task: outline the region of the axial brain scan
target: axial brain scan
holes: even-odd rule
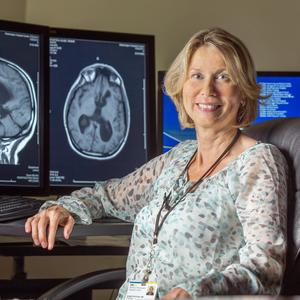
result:
[[[111,158],[117,155],[121,150],[126,142],[129,130],[130,122],[130,112],[128,100],[124,84],[120,74],[111,66],[98,63],[86,67],[80,72],[78,77],[72,86],[69,92],[65,103],[64,112],[64,125],[71,148],[80,155],[87,158],[102,160]]]
[[[26,72],[22,68],[17,65],[2,58],[0,58],[0,164],[6,164],[17,165],[19,161],[18,153],[26,147],[26,145],[33,135],[36,126],[37,118],[37,106],[34,88],[32,81]]]

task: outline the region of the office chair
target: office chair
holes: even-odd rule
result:
[[[255,139],[264,142],[276,145],[284,155],[287,161],[289,168],[288,195],[288,214],[287,218],[288,234],[288,243],[287,264],[281,291],[281,294],[286,295],[300,295],[300,118],[287,118],[285,119],[278,119],[264,122],[248,127],[245,131],[246,134]]]
[[[244,132],[251,137],[262,142],[270,143],[276,145],[282,152],[286,158],[289,168],[288,197],[288,245],[287,266],[282,286],[281,294],[288,295],[295,295],[300,294],[300,118],[290,118],[288,119],[278,119],[256,124],[247,128]],[[37,300],[60,300],[80,290],[100,283],[107,282],[113,279],[125,280],[125,269],[119,269],[119,270],[104,272],[103,271],[90,273],[67,281],[40,296]]]
[[[125,268],[121,268],[117,269],[113,269],[97,271],[89,273],[70,279],[55,287],[46,292],[37,298],[36,300],[61,300],[66,298],[76,293],[85,289],[94,287],[100,284],[109,284],[115,287],[119,288],[125,280],[126,276],[126,272]]]

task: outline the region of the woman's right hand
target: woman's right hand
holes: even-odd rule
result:
[[[61,206],[55,205],[43,210],[35,215],[27,219],[25,225],[25,229],[26,233],[31,233],[33,241],[36,246],[40,245],[44,248],[48,248],[49,251],[54,248],[55,238],[58,226],[64,226],[64,238],[67,239],[69,238],[74,226],[75,221],[70,212]]]

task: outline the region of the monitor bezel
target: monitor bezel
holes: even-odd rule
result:
[[[141,43],[145,45],[146,49],[146,76],[149,80],[146,80],[146,108],[148,112],[146,121],[147,133],[147,161],[149,160],[158,154],[156,144],[156,107],[155,72],[155,39],[153,35],[139,34],[114,32],[100,31],[77,29],[55,28],[49,28],[49,38],[68,38],[107,41],[127,42],[134,43]],[[80,186],[75,186],[52,185],[49,180],[49,190],[50,194],[57,194],[59,195],[69,193],[82,187]],[[50,97],[49,102],[52,101]],[[49,169],[50,171],[50,164]]]
[[[278,76],[295,77],[300,77],[300,71],[257,71],[257,76]]]
[[[163,89],[162,91],[163,86],[163,82],[166,71],[158,71],[157,96],[157,149],[157,153],[163,153]],[[258,71],[256,72],[257,76],[264,76],[269,77],[267,76],[273,77],[277,76],[290,77],[300,77],[300,72],[298,71]]]
[[[157,115],[156,120],[157,118],[157,138],[156,136],[157,144],[157,153],[163,154],[163,94],[164,96],[163,89],[163,85],[164,77],[166,73],[166,71],[158,71],[157,84]]]
[[[41,25],[37,25],[3,20],[0,20],[0,30],[40,35],[40,61],[41,67],[40,71],[41,73],[39,78],[40,82],[38,93],[39,93],[39,112],[40,118],[38,119],[39,141],[40,145],[39,150],[40,163],[39,168],[39,174],[40,186],[0,186],[1,195],[19,195],[42,196],[48,194],[48,185],[49,179],[48,160],[49,162],[48,153],[48,110],[49,66],[49,50],[48,37],[49,27]]]

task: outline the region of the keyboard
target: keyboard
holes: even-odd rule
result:
[[[20,219],[28,217],[33,215],[37,213],[40,207],[44,202],[43,200],[35,199],[27,197],[19,196],[0,196],[0,222],[1,222]]]

